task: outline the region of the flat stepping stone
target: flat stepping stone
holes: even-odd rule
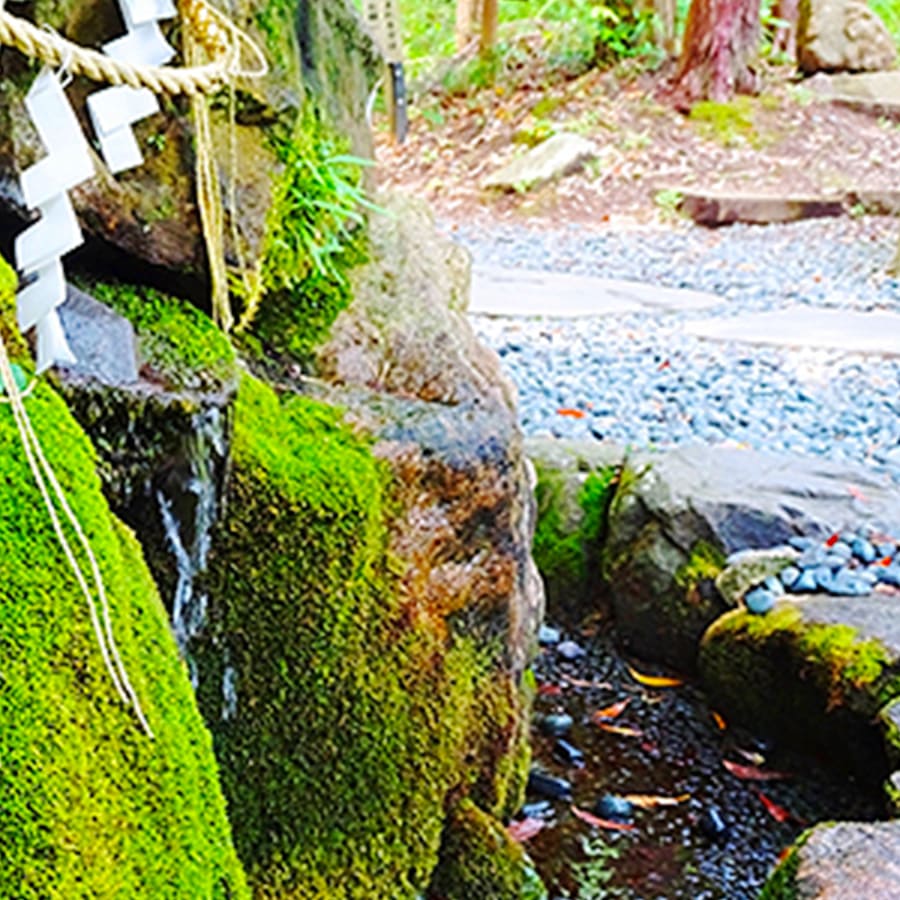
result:
[[[691,335],[712,340],[789,347],[834,349],[848,352],[889,356],[900,356],[900,315],[886,312],[857,312],[840,309],[820,309],[798,306],[776,311],[757,313],[725,318],[691,321],[685,323],[684,330]]]
[[[695,291],[661,287],[649,284],[560,273],[501,267],[478,266],[473,269],[471,297],[468,309],[470,313],[494,316],[554,317],[567,318],[653,311],[660,313],[709,310],[726,303],[725,299],[717,295]]]
[[[678,209],[697,223],[705,226],[714,227],[737,223],[758,224],[784,223],[803,219],[840,216],[844,214],[844,196],[803,196],[721,191],[702,191],[691,189],[679,189],[683,196]]]

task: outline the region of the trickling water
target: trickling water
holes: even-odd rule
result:
[[[196,668],[188,652],[189,642],[201,632],[206,620],[208,597],[206,593],[196,590],[196,578],[206,570],[211,540],[211,532],[216,520],[218,505],[218,488],[217,469],[226,452],[224,424],[221,410],[211,407],[193,417],[191,433],[185,443],[187,470],[184,477],[167,493],[161,488],[156,493],[167,543],[175,559],[177,576],[171,614],[172,626],[177,643],[188,665],[193,686],[197,687]]]

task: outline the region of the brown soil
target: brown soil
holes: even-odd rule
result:
[[[397,187],[427,199],[441,217],[451,222],[512,221],[543,229],[570,222],[591,228],[627,227],[675,222],[673,190],[689,187],[746,189],[765,193],[842,194],[849,189],[900,189],[900,124],[822,101],[786,69],[767,70],[763,94],[712,111],[717,122],[706,122],[674,112],[664,101],[665,73],[631,75],[593,70],[573,79],[549,73],[538,63],[500,77],[494,86],[461,96],[435,90],[413,98],[410,135],[404,146],[395,146],[383,130],[377,136],[378,177],[382,186]],[[600,158],[579,173],[522,194],[483,191],[481,179],[531,144],[562,130],[578,132],[596,142]]]

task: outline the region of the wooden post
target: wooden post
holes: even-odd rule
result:
[[[468,44],[472,37],[475,18],[475,0],[457,0],[456,13],[456,29],[455,34],[457,51],[462,52]]]

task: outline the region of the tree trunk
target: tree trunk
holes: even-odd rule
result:
[[[457,0],[456,15],[456,42],[457,52],[462,52],[467,48],[475,32],[475,25],[480,16],[480,0]]]
[[[777,0],[774,10],[774,17],[781,20],[788,24],[777,28],[773,41],[773,51],[783,53],[793,61],[796,57],[796,35],[799,12],[799,0]]]
[[[760,43],[760,0],[692,0],[689,12],[680,59],[672,90],[672,97],[678,109],[689,109],[696,101],[706,99],[723,102],[732,98],[735,93],[755,93],[758,87],[755,67]]]
[[[498,19],[498,0],[482,0],[483,4],[482,9],[480,50],[483,57],[487,57],[492,54],[496,44]]]

